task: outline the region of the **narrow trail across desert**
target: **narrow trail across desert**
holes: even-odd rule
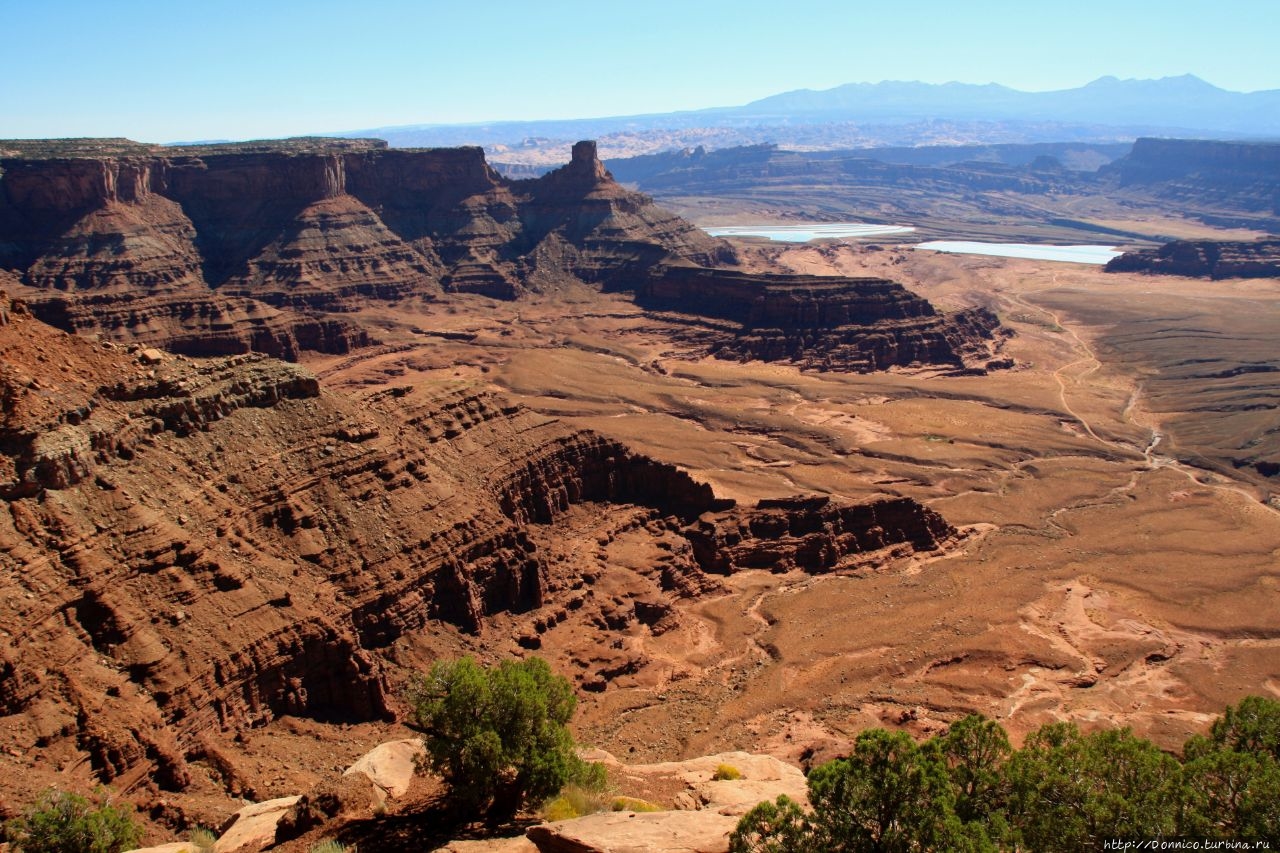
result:
[[[1270,510],[1280,512],[1276,507],[1261,499],[1256,491],[1226,479],[1223,475],[1204,471],[1173,457],[1157,454],[1155,449],[1166,438],[1157,426],[1139,421],[1133,414],[1139,409],[1142,393],[1141,383],[1135,380],[1129,397],[1120,415],[1124,421],[1146,430],[1150,436],[1145,446],[1140,447],[1129,442],[1105,438],[1099,434],[1090,420],[1072,407],[1068,399],[1067,372],[1078,366],[1087,365],[1086,369],[1073,376],[1077,384],[1101,370],[1102,363],[1089,343],[1056,311],[1028,300],[1027,296],[1056,287],[1058,283],[1058,274],[1053,272],[1051,284],[1037,290],[1003,294],[1013,303],[1022,308],[1043,314],[1051,320],[1053,327],[1066,333],[1082,356],[1055,369],[1052,375],[1058,387],[1058,395],[1063,411],[1079,424],[1081,429],[1093,440],[1123,454],[1142,457],[1148,469],[1168,469],[1180,473],[1197,486],[1238,494]]]

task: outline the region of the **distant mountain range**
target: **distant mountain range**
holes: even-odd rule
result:
[[[562,161],[561,146],[576,139],[596,138],[609,156],[624,156],[701,144],[711,148],[765,142],[819,149],[891,144],[900,145],[960,143],[1131,140],[1137,136],[1280,137],[1280,89],[1241,94],[1219,88],[1191,75],[1150,80],[1100,78],[1080,88],[1045,92],[1024,92],[995,84],[898,82],[853,83],[822,91],[798,90],[768,97],[740,106],[657,114],[567,120],[501,122],[460,125],[425,124],[367,129],[332,135],[379,137],[398,147],[483,145],[498,159],[532,163],[553,147]]]
[[[1121,80],[1108,75],[1079,88],[1045,92],[1023,92],[995,84],[979,85],[955,83],[936,85],[911,82],[885,82],[874,84],[850,84],[823,91],[799,90],[768,97],[734,110],[764,120],[771,116],[833,120],[914,120],[923,119],[1044,121],[1121,126],[1159,126],[1251,135],[1280,134],[1280,90],[1240,93],[1220,89],[1190,74],[1153,80]]]

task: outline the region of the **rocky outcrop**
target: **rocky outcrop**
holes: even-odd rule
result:
[[[340,355],[374,343],[367,331],[337,316],[307,315],[274,307],[253,298],[226,297],[195,286],[150,296],[118,291],[101,294],[52,292],[19,285],[11,290],[22,297],[39,319],[65,331],[122,345],[133,344],[165,348],[171,352],[191,356],[217,356],[260,353],[295,362],[303,349]]]
[[[369,819],[376,809],[385,809],[385,792],[378,788],[366,774],[345,775],[327,780],[301,796],[281,817],[275,827],[274,842],[280,844],[294,839],[316,828],[335,820]]]
[[[802,500],[739,512],[678,469],[465,386],[447,393],[409,387],[386,389],[354,401],[328,393],[303,369],[254,354],[198,361],[154,350],[92,342],[52,330],[9,299],[0,300],[0,623],[0,714],[16,722],[18,757],[0,756],[15,778],[28,778],[45,748],[83,756],[85,769],[124,790],[143,782],[180,790],[191,779],[188,761],[217,752],[211,734],[243,731],[285,714],[328,722],[372,720],[387,717],[386,657],[397,638],[436,619],[476,633],[497,613],[563,610],[574,588],[548,563],[557,525],[583,503],[603,518],[618,511],[635,529],[698,545],[668,546],[671,562],[653,570],[665,591],[694,595],[703,589],[701,559],[716,572],[761,564],[766,549],[804,567],[886,544],[933,549],[943,537],[931,513],[904,503],[866,515],[881,530],[855,530],[864,510],[843,510]],[[670,602],[655,597],[628,609],[629,617],[659,629]]]
[[[1122,194],[1154,197],[1165,203],[1183,206],[1198,212],[1199,218],[1224,226],[1255,227],[1272,230],[1280,227],[1280,144],[1273,142],[1244,142],[1208,140],[1139,138],[1128,155],[1101,169],[1099,175],[1115,183]]]
[[[418,248],[398,238],[373,212],[353,197],[344,195],[312,203],[298,213],[283,231],[223,284],[219,293],[256,298],[275,306],[338,311],[359,306],[364,300],[393,300],[412,295],[428,295],[438,292],[442,266],[429,245]]]
[[[520,524],[548,523],[571,504],[587,501],[625,503],[661,508],[667,513],[689,520],[723,503],[716,500],[710,487],[685,477],[674,467],[634,453],[619,444],[589,433],[575,433],[544,448],[537,458],[498,473],[500,505],[505,513]]]
[[[295,795],[252,804],[244,807],[229,818],[220,829],[220,834],[213,848],[214,853],[256,853],[275,844],[277,826],[281,821],[300,800],[301,796]]]
[[[785,795],[803,805],[807,802],[807,788],[803,772],[770,756],[728,752],[677,762],[649,765],[618,766],[627,780],[665,789],[681,788],[674,797],[674,810],[651,812],[617,811],[529,827],[526,834],[541,853],[607,853],[611,851],[667,851],[671,853],[727,853],[730,835],[742,815],[757,804]],[[742,777],[735,780],[715,780],[716,769],[726,765],[738,770]]]
[[[576,249],[569,264],[575,275],[587,281],[616,286],[629,286],[631,278],[665,259],[674,258],[706,266],[734,262],[734,253],[726,244],[705,234],[684,220],[654,205],[651,199],[620,187],[598,159],[595,142],[586,141],[575,144],[570,164],[536,179],[516,182],[515,186],[528,194],[529,201],[521,210],[526,239],[538,244],[553,236],[562,244]]]
[[[38,317],[69,331],[163,346],[187,354],[223,354],[253,350],[293,359],[299,347],[339,353],[368,342],[347,323],[322,314],[356,309],[370,300],[392,300],[454,292],[508,299],[570,279],[610,284],[672,257],[705,264],[734,260],[731,248],[613,181],[596,156],[594,143],[579,143],[569,165],[534,180],[510,181],[490,169],[480,148],[390,151],[378,140],[306,140],[163,148],[120,142],[65,141],[0,143],[7,156],[0,160],[0,268],[14,271],[31,291],[25,295]]]
[[[741,360],[789,361],[811,369],[867,372],[896,366],[939,365],[968,369],[986,369],[1003,340],[996,317],[982,308],[942,316],[931,304],[894,282],[885,279],[753,274],[682,266],[662,266],[637,285],[636,302],[651,311],[674,315],[695,327],[690,337],[719,358]]]
[[[728,853],[729,837],[739,818],[714,812],[688,811],[666,812],[640,812],[622,811],[599,813],[572,820],[534,826],[525,832],[540,853]]]
[[[897,547],[907,553],[936,551],[955,539],[957,531],[935,512],[908,498],[886,498],[853,505],[835,503],[825,496],[761,500],[754,508],[740,508],[703,519],[685,531],[699,567],[708,572],[721,575],[747,569],[765,569],[781,572],[799,569],[816,574],[855,565],[858,557]]]
[[[147,157],[130,148],[116,156],[7,158],[0,184],[0,264],[22,272],[26,298],[38,316],[64,329],[120,342],[136,341],[190,354],[229,354],[253,350],[293,359],[301,348],[342,353],[369,340],[329,313],[350,310],[368,302],[465,292],[506,299],[574,279],[613,289],[633,289],[644,307],[726,322],[693,335],[721,358],[787,360],[817,369],[866,371],[918,364],[980,369],[993,359],[996,318],[980,310],[941,316],[927,302],[886,280],[753,275],[711,268],[735,260],[731,248],[613,181],[589,141],[575,145],[569,164],[535,179],[508,181],[489,168],[480,149],[393,151],[372,141],[160,148]]]
[[[798,768],[773,756],[739,751],[731,751],[696,757],[685,760],[642,765],[621,765],[628,780],[640,782],[644,787],[665,790],[683,788],[672,795],[671,805],[677,810],[712,811],[731,816],[739,816],[761,802],[785,795],[802,805],[808,802],[807,786],[804,773]],[[719,778],[726,767],[737,771],[738,779]],[[614,764],[612,757],[605,753],[605,764]]]
[[[426,755],[425,747],[421,738],[411,738],[381,744],[360,758],[344,771],[344,776],[359,774],[366,775],[382,793],[383,798],[400,798],[406,794],[417,772],[418,765]]]
[[[1156,249],[1127,252],[1111,260],[1105,267],[1106,272],[1139,272],[1215,279],[1260,277],[1265,278],[1280,277],[1280,239],[1249,241],[1172,241]]]
[[[27,271],[27,280],[34,287],[65,292],[88,291],[100,292],[119,291],[150,295],[181,290],[192,285],[201,285],[201,258],[194,245],[195,228],[177,203],[138,188],[122,199],[120,193],[110,196],[48,242],[43,251]],[[48,200],[51,204],[66,201],[60,198]]]
[[[166,430],[181,435],[210,430],[210,425],[242,408],[269,406],[284,400],[319,396],[319,385],[311,375],[258,354],[194,365],[136,346],[125,353],[124,363],[133,369],[110,385],[89,386],[100,363],[120,362],[109,357],[79,363],[80,384],[74,387],[62,386],[66,393],[50,400],[43,382],[11,369],[0,375],[0,394],[4,402],[0,423],[4,449],[12,462],[12,481],[4,486],[5,497],[32,496],[48,489],[67,489],[93,476],[96,464],[115,458],[130,458],[147,436]]]
[[[205,259],[197,246],[197,229],[180,204],[154,191],[168,186],[167,162],[127,158],[99,160],[14,161],[0,180],[0,228],[7,222],[9,262],[22,266],[26,257],[35,256],[25,272],[22,294],[38,317],[62,329],[121,343],[137,342],[191,355],[223,355],[255,351],[293,360],[303,348],[339,354],[369,343],[368,333],[338,319],[305,316],[272,308],[254,299],[213,293],[204,280]]]

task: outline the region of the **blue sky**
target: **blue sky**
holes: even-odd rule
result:
[[[604,116],[734,105],[792,89],[889,80],[993,82],[1031,91],[1075,87],[1103,75],[1148,78],[1193,73],[1220,87],[1241,91],[1280,88],[1275,42],[1280,30],[1280,3],[1275,0],[1004,2],[741,0],[640,0],[636,2],[407,0],[150,2],[146,0],[0,0],[0,137],[125,136],[144,141],[260,138],[404,124]]]

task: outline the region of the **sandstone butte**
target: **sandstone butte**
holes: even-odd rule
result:
[[[824,369],[864,371],[911,363],[980,371],[990,364],[1002,337],[993,316],[980,311],[948,316],[889,280],[754,276],[732,269],[734,250],[612,181],[587,141],[575,146],[570,164],[537,180],[507,181],[487,166],[479,149],[394,151],[374,142],[321,141],[164,149],[117,141],[0,145],[0,499],[0,716],[4,716],[4,809],[13,814],[46,786],[107,784],[146,807],[157,825],[183,826],[208,813],[180,798],[193,785],[192,762],[214,769],[230,795],[255,796],[236,768],[237,739],[281,716],[341,725],[394,719],[401,639],[412,638],[440,655],[438,625],[481,638],[491,617],[508,613],[527,648],[569,611],[601,629],[635,623],[660,633],[681,601],[718,588],[718,576],[757,566],[824,571],[861,559],[940,551],[959,534],[942,516],[909,498],[885,496],[853,504],[790,495],[738,506],[675,467],[472,386],[384,388],[357,398],[325,388],[310,371],[289,362],[304,348],[337,353],[368,344],[372,336],[343,314],[366,304],[410,299],[443,305],[465,293],[509,300],[572,283],[633,293],[641,305],[682,316],[693,340],[723,357],[781,359]],[[596,596],[592,578],[549,556],[558,521],[584,504],[661,543],[663,555],[632,598]],[[581,687],[598,690],[628,664],[578,674]]]
[[[1156,249],[1127,252],[1111,260],[1104,269],[1109,272],[1137,272],[1218,279],[1233,278],[1272,278],[1280,276],[1280,240],[1232,241],[1174,240]]]
[[[295,361],[301,349],[338,354],[371,342],[371,334],[342,315],[372,301],[445,300],[449,294],[468,293],[503,299],[560,288],[568,281],[632,291],[659,307],[716,320],[700,332],[708,347],[725,357],[784,359],[823,369],[868,370],[917,363],[984,367],[998,340],[995,317],[979,310],[941,316],[924,300],[886,280],[832,279],[815,288],[809,280],[766,279],[722,269],[735,263],[734,249],[616,183],[598,160],[594,142],[577,143],[570,164],[533,180],[508,180],[487,166],[481,148],[392,150],[379,140],[296,140],[285,143],[161,148],[111,140],[74,141],[0,142],[0,266],[21,281],[10,288],[39,318],[65,330],[113,341],[152,344],[186,355],[225,355],[256,351]],[[745,292],[734,304],[756,303],[756,308],[727,318],[714,306],[729,292]]]

